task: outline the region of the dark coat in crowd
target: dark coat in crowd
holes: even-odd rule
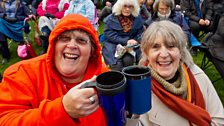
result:
[[[213,32],[215,32],[217,28],[220,17],[224,14],[224,0],[204,0],[203,5],[204,5],[202,9],[202,13],[205,18],[213,21],[214,23],[214,28]]]
[[[144,22],[141,16],[135,17],[132,27],[131,31],[127,32],[124,32],[122,27],[119,22],[118,17],[113,14],[110,14],[105,20],[105,24],[104,29],[105,39],[102,51],[102,53],[104,57],[105,63],[108,65],[116,64],[117,60],[118,60],[115,56],[116,46],[119,44],[123,45],[121,46],[126,46],[128,40],[133,39],[139,42],[140,42],[141,38],[141,36],[144,30],[143,26]],[[136,50],[136,57],[138,61],[140,58],[141,52],[139,48]]]
[[[184,14],[185,16],[189,17],[189,19],[194,21],[199,22],[199,20],[202,18],[198,16],[198,11],[195,0],[181,0],[180,4],[181,6],[181,10]],[[201,8],[204,8],[204,4],[202,4]]]
[[[8,17],[7,19],[9,18],[13,18],[15,17],[17,20],[15,21],[23,21],[30,13],[29,8],[27,7],[25,2],[21,1],[18,7],[18,8],[9,8],[14,6],[16,7],[16,5],[18,3],[14,2],[16,0],[10,0],[10,1],[5,3],[5,8],[3,8],[2,4],[0,7],[0,18],[6,19],[6,17]],[[2,0],[0,0],[0,3],[2,3]],[[12,15],[16,15],[13,17],[12,16]],[[13,5],[14,3],[15,5]],[[9,6],[10,4],[10,7]]]
[[[223,31],[224,25],[224,15],[222,16],[221,16],[220,20],[219,20],[217,29],[216,29],[215,33],[211,33],[207,34],[204,40],[203,44],[204,44],[208,47],[209,51],[213,57],[214,57],[224,62],[224,29]]]
[[[190,33],[191,35],[190,30],[190,29],[188,25],[188,24],[181,13],[177,11],[171,11],[171,13],[169,17],[168,16],[168,20],[169,20],[179,25],[185,33],[189,40],[190,37]],[[155,21],[159,21],[160,20],[157,14],[158,13],[154,13],[152,17],[153,18],[148,19],[145,24],[147,27],[152,23]]]

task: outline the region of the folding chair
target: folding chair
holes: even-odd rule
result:
[[[192,32],[191,31],[189,41],[190,45],[188,46],[190,46],[190,50],[193,48],[197,48],[202,45],[198,39],[194,36]],[[183,13],[182,15],[188,24],[189,24],[189,19],[186,15],[185,17]],[[201,37],[200,36],[200,38],[201,38]]]
[[[195,36],[191,33],[190,40],[189,40],[191,44],[191,49],[193,47],[197,47],[202,45]]]
[[[105,37],[104,32],[103,34],[99,35],[99,40],[102,45],[105,40]]]

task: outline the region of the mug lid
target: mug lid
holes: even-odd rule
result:
[[[132,66],[128,66],[122,69],[122,73],[124,74],[127,79],[142,79],[147,78],[151,76],[151,72],[149,68],[145,66],[134,65]]]
[[[110,89],[119,87],[125,83],[125,78],[124,74],[119,71],[117,71],[111,70],[113,71],[109,71],[102,73],[96,78],[97,86],[98,87],[105,89]]]

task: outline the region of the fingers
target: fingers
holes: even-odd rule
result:
[[[99,106],[99,102],[98,98],[96,94],[93,95],[88,97],[76,97],[76,99],[73,99],[71,98],[66,101],[65,96],[62,101],[62,102],[64,106],[66,112],[67,112],[70,117],[74,118],[78,118],[89,115],[90,114],[96,111]],[[82,90],[81,88],[80,90]]]
[[[98,97],[94,90],[94,88],[84,88],[82,89],[75,87],[71,89],[67,92],[63,98],[62,102],[66,112],[73,118],[77,118],[85,116],[90,114],[95,111],[96,111],[99,106],[99,105]]]
[[[138,43],[136,40],[132,39],[131,39],[127,41],[128,46],[130,43],[130,45],[134,45]]]
[[[132,114],[127,111],[126,112],[126,116],[127,118],[136,119],[140,117],[140,115],[134,114]]]
[[[89,104],[98,104],[99,103],[98,100],[98,96],[95,94],[93,95],[88,98],[89,100]]]
[[[96,111],[99,106],[99,102],[98,97],[96,94],[88,98],[89,102],[88,100],[88,105],[85,105],[87,106],[83,109],[85,109],[85,113],[82,115],[87,115],[91,114],[91,113]]]
[[[96,81],[96,77],[98,76],[94,75],[92,78],[85,81],[84,81],[78,85],[74,87],[78,88],[82,88],[80,87],[87,82],[92,82]]]
[[[86,113],[81,117],[86,116],[96,111],[99,107],[98,103],[97,105],[94,106],[90,108],[86,111],[85,110]]]
[[[90,80],[89,78],[90,82],[91,82],[95,81],[97,76],[95,74]]]

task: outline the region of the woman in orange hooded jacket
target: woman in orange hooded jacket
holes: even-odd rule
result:
[[[0,126],[28,126],[26,125],[34,126],[91,126],[105,126],[106,124],[104,114],[100,106],[96,92],[93,88],[80,89],[80,86],[87,81],[93,81],[95,75],[101,74],[103,67],[102,58],[99,50],[101,50],[97,34],[90,22],[83,16],[75,14],[70,14],[61,19],[52,31],[49,38],[49,47],[47,53],[38,57],[28,60],[24,60],[13,65],[6,69],[4,73],[2,82],[0,85]]]

